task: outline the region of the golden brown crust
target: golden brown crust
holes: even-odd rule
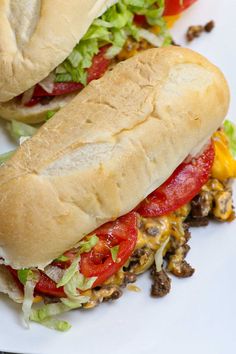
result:
[[[107,7],[117,1],[111,0],[32,0],[31,1],[25,0],[18,1],[14,0],[0,0],[0,7],[0,102],[5,102],[27,90],[43,79],[68,56],[87,30],[94,19],[101,15]]]
[[[35,266],[43,267],[66,250],[72,247],[85,235],[91,232],[100,225],[130,211],[151,192],[167,179],[184,158],[209,138],[221,123],[227,112],[229,103],[229,93],[227,84],[222,73],[202,56],[187,49],[173,47],[148,50],[116,66],[102,78],[89,84],[76,98],[44,125],[32,139],[25,142],[7,164],[0,169],[0,256],[16,268]]]

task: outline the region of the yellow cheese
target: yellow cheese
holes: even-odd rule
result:
[[[178,15],[170,16],[164,16],[165,22],[166,20],[167,26],[168,28],[172,28],[175,23],[180,17],[181,16],[179,13]]]
[[[34,303],[39,303],[43,301],[43,297],[39,296],[35,296],[33,302]]]
[[[228,141],[226,136],[223,130],[218,130],[213,136],[213,140],[215,152],[215,156],[214,163],[212,169],[212,177],[221,180],[221,181],[230,178],[235,178],[236,176],[236,161],[233,157],[229,149]]]

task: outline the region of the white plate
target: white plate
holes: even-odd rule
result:
[[[121,353],[128,354],[154,353],[197,354],[236,354],[236,308],[235,304],[236,294],[235,271],[236,223],[226,224],[212,224],[208,227],[193,230],[192,234],[191,249],[188,259],[196,269],[194,276],[188,279],[173,279],[171,293],[161,300],[149,298],[150,281],[147,275],[142,276],[138,281],[137,285],[143,290],[139,293],[126,291],[121,299],[110,304],[103,304],[94,310],[73,312],[64,317],[73,324],[72,330],[67,333],[63,334],[32,324],[31,330],[27,330],[22,327],[20,316],[20,309],[5,297],[0,297],[0,350],[22,353],[41,354],[75,354],[79,353],[88,354],[94,353],[99,354]],[[236,0],[201,0],[185,13],[173,31],[177,42],[184,44],[183,36],[188,25],[205,23],[213,18],[216,22],[216,27],[211,34],[205,34],[191,43],[191,47],[204,54],[221,67],[229,81],[233,98],[229,118],[234,119],[236,115],[236,101],[235,97],[236,85],[235,67],[236,63],[236,51],[234,47],[236,32],[236,24],[235,20],[236,6]],[[11,145],[1,130],[0,135],[1,151],[7,151]]]

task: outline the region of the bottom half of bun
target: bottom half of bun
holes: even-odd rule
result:
[[[22,303],[23,301],[23,294],[17,285],[12,276],[6,267],[2,265],[0,265],[0,293],[6,294],[7,295],[13,300],[18,303]]]
[[[5,103],[0,103],[0,117],[7,120],[14,120],[23,122],[29,124],[34,124],[42,122],[46,120],[48,110],[49,111],[57,111],[63,107],[67,104],[74,98],[76,94],[72,92],[72,94],[57,96],[50,100],[48,103],[44,104],[39,103],[31,107],[27,107],[23,105],[19,99],[15,98]]]

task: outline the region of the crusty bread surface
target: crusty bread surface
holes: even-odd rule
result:
[[[203,144],[220,125],[227,112],[229,103],[229,90],[224,77],[220,70],[200,55],[188,49],[169,47],[160,49],[151,49],[115,66],[113,71],[108,72],[100,79],[92,82],[70,103],[39,129],[38,133],[31,139],[23,143],[16,153],[0,170],[0,255],[6,262],[16,268],[37,266],[42,268],[64,252],[76,245],[78,241],[101,225],[130,211],[151,192],[163,183],[181,162],[199,146]]]
[[[75,46],[83,36],[95,18],[99,17],[106,9],[118,0],[19,0],[0,0],[0,7],[0,102],[6,102],[27,90],[46,77],[54,69],[67,58]]]

